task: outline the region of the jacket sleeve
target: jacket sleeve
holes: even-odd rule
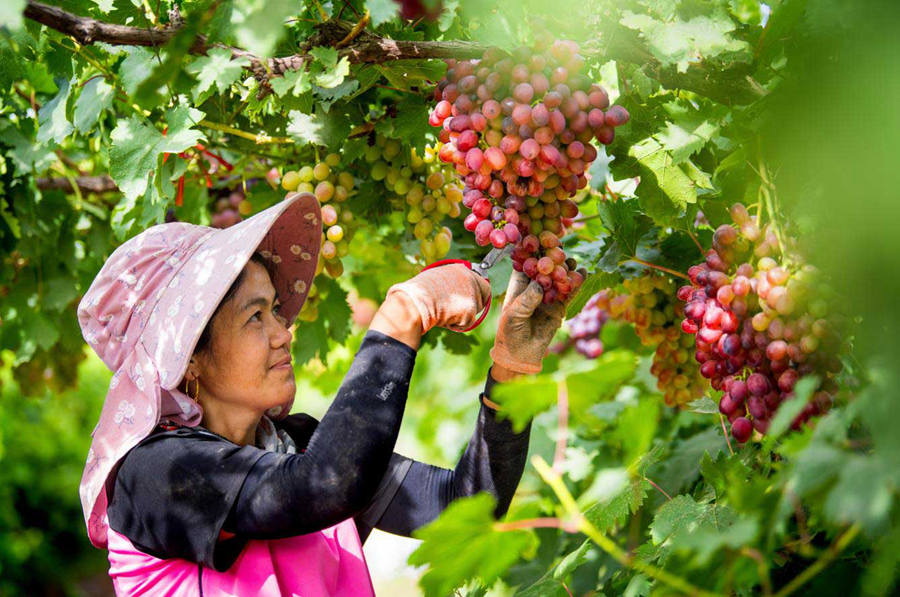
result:
[[[391,468],[382,485],[381,500],[373,504],[356,519],[361,538],[365,539],[373,527],[399,535],[411,536],[412,532],[434,520],[455,499],[486,491],[492,494],[497,500],[495,516],[500,517],[506,513],[524,469],[530,437],[530,423],[521,433],[514,433],[508,420],[499,421],[496,412],[482,403],[474,431],[461,458],[453,470],[437,467],[395,455],[391,462]],[[488,396],[495,383],[489,374],[483,395]]]

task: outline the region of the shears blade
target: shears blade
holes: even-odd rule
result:
[[[491,250],[480,263],[472,263],[471,269],[483,277],[488,278],[488,270],[504,257],[512,252],[513,248],[513,244],[507,244],[504,248],[500,249],[496,248],[491,249]]]

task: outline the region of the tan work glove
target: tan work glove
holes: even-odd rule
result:
[[[442,327],[457,331],[462,331],[474,324],[486,304],[491,292],[489,282],[463,264],[449,264],[422,271],[408,281],[394,285],[388,290],[387,297],[395,293],[403,293],[411,299],[420,315],[423,334],[433,327]]]
[[[530,280],[524,273],[514,271],[510,279],[500,317],[497,334],[490,355],[495,363],[512,371],[527,374],[534,374],[541,371],[543,358],[553,337],[562,324],[566,311],[566,304],[558,302],[542,304],[543,290],[539,283]]]

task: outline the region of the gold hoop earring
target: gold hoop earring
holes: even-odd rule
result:
[[[200,388],[199,382],[199,378],[195,380],[196,382],[196,390],[195,395],[191,395],[190,390],[190,381],[186,381],[186,388],[188,396],[195,402],[199,404]]]

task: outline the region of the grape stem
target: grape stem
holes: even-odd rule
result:
[[[705,253],[703,248],[694,234],[688,229],[685,230],[688,235],[692,240],[697,247],[702,256],[703,255],[706,254]]]
[[[539,528],[558,528],[567,532],[578,532],[578,525],[576,521],[570,521],[555,517],[543,517],[541,518],[526,519],[506,522],[497,522],[492,525],[493,530],[501,532]]]
[[[775,187],[770,178],[764,162],[760,158],[758,164],[758,168],[747,162],[751,169],[759,176],[761,183],[758,191],[759,203],[757,214],[757,223],[761,228],[760,210],[766,216],[772,227],[776,237],[781,254],[785,255],[784,248],[783,235],[777,220],[778,212],[775,207],[778,199],[775,195]]]
[[[720,594],[707,591],[692,584],[684,578],[677,576],[641,560],[628,553],[600,531],[589,521],[585,518],[559,474],[555,471],[539,456],[535,455],[531,462],[543,480],[551,487],[570,518],[577,522],[579,531],[585,534],[604,551],[624,566],[638,571],[678,590],[685,594],[706,597],[716,596]]]
[[[643,478],[655,488],[659,491],[670,501],[672,500],[672,497],[664,490],[657,484],[649,478],[645,476]]]
[[[568,397],[567,386],[565,380],[560,380],[558,384],[558,417],[557,438],[553,464],[553,470],[560,475],[564,471],[565,463],[565,454],[567,442],[568,430],[568,420],[569,416],[568,407]]]
[[[691,279],[687,275],[672,269],[667,268],[641,259],[635,256],[629,256],[619,264],[629,261],[633,261],[643,265],[669,274],[689,281]]]
[[[339,13],[337,18],[341,18],[344,8],[350,8],[353,13],[358,17],[360,17],[359,11],[347,0],[342,0],[344,6],[341,9]]]
[[[829,565],[849,544],[861,530],[859,524],[855,524],[850,527],[840,536],[835,541],[814,563],[794,578],[777,593],[773,597],[785,597],[798,589]]]
[[[258,144],[274,143],[279,144],[295,143],[292,139],[284,137],[271,137],[265,134],[259,135],[247,132],[224,124],[218,123],[203,119],[196,123],[201,126],[247,139],[253,141]]]
[[[362,32],[370,21],[370,14],[368,10],[365,10],[364,14],[360,17],[358,21],[347,34],[345,37],[335,44],[335,48],[340,48],[346,46]]]
[[[593,214],[586,216],[579,216],[573,219],[572,222],[573,224],[576,223],[584,222],[599,218],[601,214]]]
[[[758,572],[763,590],[763,595],[767,597],[772,595],[772,589],[768,566],[762,554],[756,549],[745,546],[741,548],[740,553],[753,560],[757,563]]]
[[[723,415],[720,413],[719,415],[720,421],[723,431],[724,436],[726,440],[729,451],[732,456],[735,454],[733,450],[725,424]]]

